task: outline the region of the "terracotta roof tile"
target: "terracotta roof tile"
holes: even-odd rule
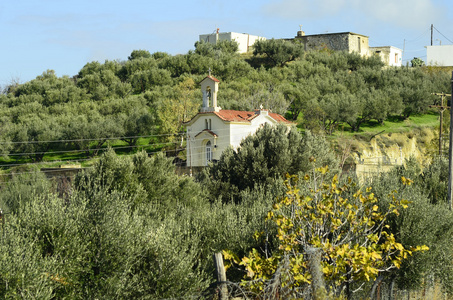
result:
[[[233,121],[240,122],[249,122],[259,115],[254,112],[247,111],[227,110],[221,110],[218,112],[214,112],[215,114],[223,120],[233,122]],[[292,123],[291,122],[287,120],[282,116],[276,113],[270,113],[269,111],[269,116],[271,117],[278,122],[288,123]]]
[[[245,111],[227,110],[221,110],[218,112],[214,112],[215,114],[223,120],[228,121],[246,121],[250,122],[251,120],[257,116],[254,112]]]
[[[208,76],[210,75],[206,76],[203,80],[200,81],[202,82],[207,78],[208,78],[216,82],[220,82],[221,81],[216,78],[212,76]]]
[[[292,123],[293,122],[289,121],[281,115],[276,113],[269,113],[269,114],[272,118],[278,122],[288,123]]]
[[[250,122],[259,115],[254,112],[247,111],[227,110],[221,110],[217,112],[200,112],[190,120],[183,124],[187,125],[192,122],[197,116],[205,114],[214,114],[224,121],[231,122]],[[272,113],[268,112],[269,116],[278,122],[283,123],[292,124],[292,122],[285,119],[283,116],[276,113]]]

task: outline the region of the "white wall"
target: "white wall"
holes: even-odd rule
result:
[[[402,50],[398,48],[391,46],[390,47],[390,51],[389,64],[390,66],[394,66],[401,67],[402,65]]]
[[[212,146],[216,146],[213,150],[213,159],[218,160],[225,149],[231,145],[234,149],[238,147],[243,139],[252,134],[264,123],[274,124],[276,122],[266,114],[261,114],[254,118],[251,123],[245,122],[225,122],[213,113],[207,113],[199,116],[192,125],[187,126],[187,166],[206,166],[206,149],[205,145],[208,139],[210,141]],[[211,120],[211,131],[218,135],[218,137],[214,137],[211,133],[203,132],[205,129],[206,120]]]
[[[370,55],[374,55],[378,54],[381,58],[382,61],[388,66],[392,66],[401,67],[402,65],[402,56],[403,54],[401,49],[391,46],[383,46],[381,47],[370,47]]]
[[[231,130],[230,143],[234,148],[238,148],[243,139],[250,135],[255,133],[263,124],[268,123],[273,126],[276,122],[268,116],[267,111],[264,111],[254,118],[251,122],[247,124],[241,123],[234,124],[233,122],[231,125]]]
[[[238,53],[245,53],[249,51],[253,45],[257,40],[265,40],[266,38],[248,34],[244,33],[227,32],[223,32],[218,34],[219,41],[227,40],[228,41],[234,41],[238,42],[239,46]],[[199,41],[210,42],[208,43],[215,44],[216,42],[216,32],[211,34],[207,34],[199,35]]]
[[[440,46],[427,46],[427,65],[448,66],[453,66],[453,45],[446,45]]]
[[[277,122],[267,114],[269,113],[264,110],[249,122],[225,122],[213,113],[207,113],[199,114],[192,124],[187,127],[187,166],[206,166],[206,143],[209,139],[213,148],[212,155],[212,160],[219,160],[223,151],[231,145],[234,149],[238,148],[243,139],[250,135],[255,133],[265,122],[273,125]],[[206,120],[211,120],[211,126],[210,130],[218,136],[216,137],[205,131],[206,127]]]
[[[187,127],[187,166],[205,166],[206,156],[205,140],[210,140],[213,147],[213,159],[218,160],[222,152],[229,146],[230,134],[230,126],[212,113],[208,113],[200,116],[198,118],[193,124]],[[205,128],[206,120],[211,120],[211,131],[218,135],[217,138],[208,133],[200,133],[207,128]]]

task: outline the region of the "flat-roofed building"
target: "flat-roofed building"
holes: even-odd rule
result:
[[[427,65],[438,66],[453,66],[453,45],[438,45],[434,46],[427,46],[427,62],[426,60]]]
[[[216,33],[199,35],[199,41],[208,43],[215,44],[219,41],[236,41],[239,47],[238,50],[239,53],[246,53],[252,51],[252,47],[254,43],[258,40],[266,40],[266,38],[258,36],[245,33],[227,32],[219,32],[218,29]]]
[[[391,46],[382,46],[380,47],[370,47],[370,53],[374,53],[374,54],[379,56],[384,63],[388,66],[394,66],[398,67],[402,66],[402,56],[403,52],[401,49]]]
[[[359,34],[350,32],[330,33],[307,35],[302,31],[298,31],[297,35],[293,40],[299,41],[304,44],[304,48],[306,51],[311,50],[315,50],[328,49],[336,51],[346,51],[350,53],[354,52],[358,53],[363,56],[369,56],[369,37],[364,35]]]

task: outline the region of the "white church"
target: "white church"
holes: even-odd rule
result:
[[[249,135],[253,134],[259,127],[266,123],[273,125],[279,123],[283,123],[289,126],[293,124],[280,115],[261,108],[252,112],[248,111],[222,110],[217,104],[217,95],[219,87],[219,80],[210,75],[201,80],[201,86],[203,97],[203,103],[199,113],[190,120],[184,124],[187,130],[187,167],[199,167],[208,165],[212,161],[219,160],[222,152],[230,146],[237,148],[242,140]]]

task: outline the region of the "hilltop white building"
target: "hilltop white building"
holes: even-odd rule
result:
[[[402,49],[397,48],[392,46],[382,46],[380,47],[370,47],[370,53],[373,54],[378,55],[384,63],[388,66],[392,66],[401,67],[402,65],[402,59],[403,53]]]
[[[258,40],[266,40],[266,38],[245,33],[225,32],[220,33],[218,29],[216,33],[199,35],[199,41],[201,42],[203,41],[208,43],[215,44],[219,41],[236,41],[239,47],[238,50],[239,53],[246,53],[252,50],[253,44]]]
[[[438,66],[453,66],[453,45],[438,45],[434,46],[427,46],[427,65]]]

